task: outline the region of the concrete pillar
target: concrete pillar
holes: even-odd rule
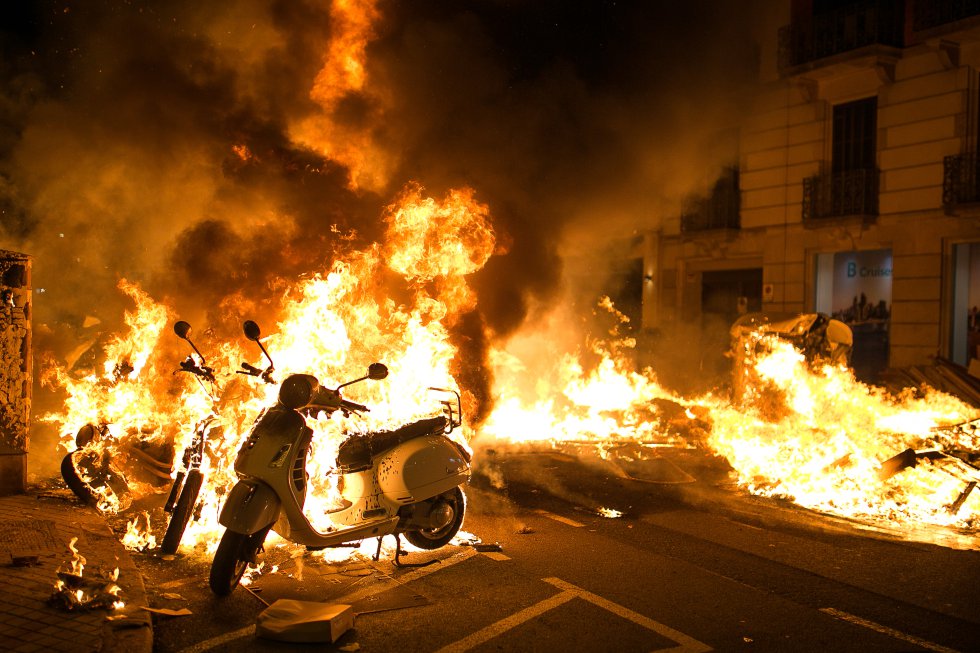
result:
[[[27,483],[27,457],[32,385],[31,332],[31,259],[26,255],[0,249],[0,496],[25,492]]]

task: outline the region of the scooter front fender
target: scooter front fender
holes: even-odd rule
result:
[[[248,479],[238,481],[229,494],[219,516],[219,524],[234,532],[250,535],[278,520],[281,508],[281,500],[272,488],[261,482]]]

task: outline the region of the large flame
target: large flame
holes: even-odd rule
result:
[[[387,181],[391,164],[385,151],[373,138],[371,130],[337,117],[344,109],[343,104],[346,99],[362,106],[359,111],[378,112],[384,103],[382,90],[370,87],[367,69],[367,46],[375,37],[375,27],[381,15],[376,6],[376,0],[335,0],[330,8],[331,34],[324,63],[309,95],[325,112],[321,115],[312,116],[293,127],[293,138],[347,167],[350,172],[350,184],[351,188],[381,189]]]
[[[308,420],[314,432],[307,511],[315,526],[325,530],[331,525],[324,513],[340,501],[331,468],[339,444],[348,434],[395,427],[442,410],[430,387],[460,390],[451,372],[456,350],[450,341],[449,326],[474,303],[465,276],[481,268],[495,247],[487,206],[476,201],[472,189],[452,190],[443,202],[424,196],[421,187],[412,183],[387,210],[388,232],[384,243],[348,253],[328,270],[289,286],[278,299],[280,320],[266,328],[263,344],[274,357],[277,382],[293,373],[310,373],[331,388],[362,375],[372,361],[385,362],[390,372],[385,382],[362,383],[347,389],[351,398],[372,408],[361,417],[344,418],[338,413]],[[119,287],[138,304],[126,317],[128,332],[114,337],[105,348],[105,374],[76,377],[58,365],[50,368],[45,377],[68,394],[64,411],[44,417],[61,426],[66,449],[73,450],[76,430],[88,423],[104,427],[108,434],[85,445],[108,458],[120,471],[139,448],[153,442],[169,446],[173,478],[181,471],[182,452],[192,444],[197,429],[206,429],[206,446],[201,468],[206,480],[200,497],[199,518],[191,522],[181,542],[188,548],[200,542],[212,550],[221,531],[217,521],[221,500],[236,480],[232,465],[237,450],[260,411],[273,404],[279,387],[249,380],[233,372],[242,361],[256,360],[258,352],[239,343],[220,343],[214,352],[205,352],[208,365],[218,371],[215,385],[176,372],[180,358],[173,356],[179,341],[166,328],[174,313],[125,281]],[[144,521],[133,520],[126,540],[138,548],[153,547]],[[169,484],[148,485],[126,477],[133,495],[167,492]],[[400,286],[398,302],[386,294],[383,280]],[[118,502],[102,501],[100,508],[118,510]],[[463,429],[459,441],[465,445],[468,433]]]
[[[788,343],[774,340],[753,364],[758,383],[741,406],[714,404],[712,410],[711,448],[725,456],[737,471],[739,483],[754,493],[790,498],[801,505],[840,515],[895,525],[922,524],[948,525],[976,529],[980,512],[980,496],[973,492],[957,510],[950,510],[965,487],[964,472],[969,473],[954,461],[933,464],[926,462],[884,481],[880,476],[881,463],[906,449],[934,447],[947,450],[980,448],[980,440],[967,430],[942,428],[976,418],[979,411],[950,396],[927,388],[921,397],[908,393],[896,398],[883,390],[857,381],[849,369],[829,365],[810,370],[801,354]]]
[[[619,327],[629,321],[605,298],[597,309],[611,316],[614,326],[607,338],[592,338],[580,353],[557,352],[552,329],[515,339],[492,354],[497,382],[494,409],[478,431],[464,430],[465,439],[495,442],[578,442],[703,446],[729,460],[740,486],[752,493],[787,498],[805,507],[878,524],[954,526],[972,532],[978,527],[980,493],[964,492],[975,470],[950,458],[926,460],[887,479],[881,475],[881,462],[907,449],[978,450],[977,431],[943,427],[977,418],[978,411],[954,398],[932,390],[896,397],[860,382],[845,367],[811,366],[791,344],[774,338],[746,363],[749,382],[739,403],[717,396],[685,398],[662,387],[651,370],[638,373],[629,363],[632,340],[619,336]],[[424,196],[419,186],[410,185],[388,209],[386,241],[338,259],[330,269],[287,288],[280,298],[280,318],[262,341],[275,357],[277,381],[292,373],[313,373],[329,388],[360,375],[372,361],[384,362],[391,372],[386,382],[351,386],[350,397],[373,408],[357,419],[325,414],[309,421],[315,432],[307,510],[318,529],[331,527],[325,513],[340,501],[331,467],[339,444],[348,433],[391,428],[438,411],[431,387],[459,388],[452,372],[455,354],[448,328],[475,301],[465,277],[483,266],[495,248],[488,207],[475,201],[472,190],[453,191],[441,202]],[[258,413],[275,400],[277,386],[248,381],[231,373],[241,361],[258,359],[240,343],[222,343],[207,361],[220,372],[215,387],[173,372],[176,362],[162,358],[161,338],[173,313],[127,282],[119,286],[137,305],[125,318],[129,331],[108,341],[103,372],[77,378],[55,366],[45,377],[68,393],[64,412],[45,418],[62,425],[66,442],[84,423],[101,425],[109,435],[86,444],[124,462],[149,443],[172,444],[177,475],[180,453],[191,444],[196,428],[208,428],[200,518],[191,523],[182,544],[213,549],[221,532],[216,520],[222,498],[236,479],[230,463]],[[147,527],[133,520],[130,539],[142,548],[153,545]],[[403,284],[396,303],[379,280],[393,276]],[[129,479],[133,495],[166,490]],[[664,414],[664,403],[682,408],[681,414]],[[106,499],[102,509],[120,507]]]
[[[614,322],[610,334],[576,343],[561,342],[571,321],[556,316],[493,348],[494,408],[483,424],[462,431],[461,439],[516,443],[582,442],[701,446],[729,460],[740,486],[753,493],[789,498],[809,508],[880,523],[954,526],[977,531],[980,493],[962,494],[970,472],[936,458],[882,481],[880,463],[906,449],[978,449],[977,433],[940,428],[976,418],[978,411],[940,392],[894,397],[856,380],[848,370],[831,367],[814,369],[787,343],[775,342],[748,365],[749,388],[736,405],[723,396],[682,397],[659,384],[654,370],[637,371],[631,361],[633,342],[618,330],[629,321],[605,298],[596,309]],[[345,434],[395,427],[440,410],[430,387],[467,391],[454,376],[458,354],[449,334],[463,315],[478,305],[466,278],[483,268],[497,247],[490,211],[469,188],[452,190],[441,200],[425,196],[422,186],[410,182],[381,215],[387,227],[383,241],[339,256],[330,267],[299,280],[283,280],[275,297],[262,299],[276,319],[264,326],[263,344],[274,356],[277,382],[292,373],[312,373],[329,388],[361,375],[371,362],[385,362],[391,373],[384,382],[350,386],[349,398],[372,407],[367,415],[347,419],[336,413],[308,419],[315,433],[307,511],[319,529],[330,526],[323,513],[340,501],[331,467]],[[104,344],[101,369],[80,375],[53,363],[45,368],[43,380],[66,394],[63,409],[43,418],[60,426],[64,449],[110,463],[124,483],[100,485],[99,507],[108,511],[125,507],[126,497],[165,492],[181,471],[181,456],[200,431],[206,433],[200,508],[182,540],[186,550],[198,544],[212,550],[221,531],[216,521],[222,498],[236,480],[231,462],[257,415],[275,401],[277,387],[234,374],[243,360],[266,367],[247,342],[208,342],[203,350],[218,376],[214,384],[175,371],[187,349],[168,330],[178,315],[125,279],[118,286],[136,307],[125,315],[126,330]],[[336,0],[330,5],[331,37],[309,96],[323,111],[290,127],[293,140],[348,168],[351,188],[385,189],[393,163],[372,132],[388,105],[384,90],[372,83],[367,55],[381,16],[375,0]],[[133,520],[129,539],[134,547],[153,546],[147,520]],[[220,307],[232,321],[250,317],[240,308],[257,302],[230,296]],[[245,143],[232,149],[243,161],[254,157]]]

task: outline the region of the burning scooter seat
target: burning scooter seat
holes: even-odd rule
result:
[[[372,465],[373,457],[412,439],[432,434],[444,432],[448,420],[442,416],[420,420],[391,431],[384,431],[363,435],[354,435],[346,439],[338,448],[337,467],[345,473],[349,473],[369,469]]]

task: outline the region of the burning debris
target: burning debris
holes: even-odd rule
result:
[[[126,532],[123,536],[121,540],[126,549],[133,551],[143,551],[153,549],[156,545],[156,537],[152,533],[150,523],[150,514],[146,511],[142,511],[133,519],[127,522]]]
[[[73,557],[69,562],[69,569],[58,571],[51,602],[66,610],[120,609],[125,605],[121,599],[121,588],[116,584],[119,574],[118,567],[111,572],[98,569],[94,575],[90,572],[88,576],[83,576],[86,560],[74,545],[79,538],[72,538],[68,545]]]
[[[602,517],[613,519],[622,517],[623,513],[619,510],[603,507],[597,508],[597,514]]]
[[[857,381],[846,366],[818,356],[808,358],[805,350],[781,335],[762,332],[757,335],[761,346],[746,348],[743,366],[765,391],[755,392],[754,384],[749,384],[738,407],[714,403],[709,446],[727,458],[737,473],[739,485],[754,493],[790,499],[805,507],[883,525],[900,526],[929,524],[976,530],[980,513],[980,501],[964,494],[963,482],[971,480],[963,460],[951,461],[959,450],[976,451],[980,446],[976,432],[959,429],[954,426],[975,419],[978,410],[951,396],[927,389],[917,397],[911,392],[896,396]],[[902,467],[908,469],[899,480],[890,469],[903,466],[890,458],[910,447],[914,450],[928,448],[938,450],[932,461],[944,460],[945,470],[932,463],[913,468],[912,461]],[[950,474],[952,466],[960,467],[958,473]],[[946,507],[956,505],[954,513]]]

